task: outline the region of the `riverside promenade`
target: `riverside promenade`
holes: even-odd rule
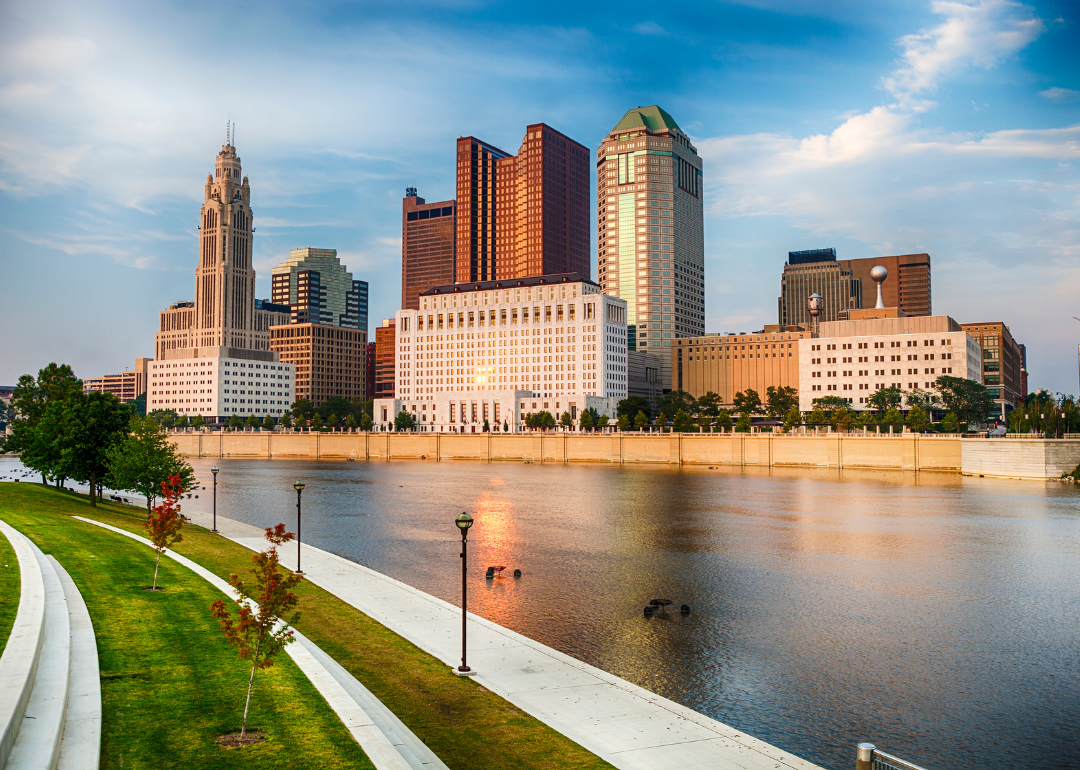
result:
[[[782,769],[817,770],[818,766],[494,623],[473,614],[468,615],[469,664],[477,672],[474,680],[615,766],[627,770]],[[453,668],[459,664],[461,651],[461,609],[377,572],[317,548],[303,545],[301,555],[307,578]],[[218,516],[217,525],[221,535],[257,552],[265,546],[263,529]],[[195,524],[211,528],[211,515],[184,508]],[[284,548],[280,556],[283,567],[295,568],[296,549]]]

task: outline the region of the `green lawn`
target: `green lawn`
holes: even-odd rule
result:
[[[13,626],[18,607],[21,587],[20,571],[17,558],[13,548],[5,536],[0,532],[0,654],[2,654]]]
[[[386,705],[453,770],[508,767],[518,770],[567,768],[598,769],[612,766],[468,678],[455,677],[446,665],[349,605],[309,582],[297,588],[302,616],[297,628],[331,655]],[[245,573],[251,563],[251,551],[199,527],[189,526],[184,531],[185,540],[175,549],[226,580],[231,573]],[[20,492],[37,506],[54,500],[55,513],[77,514],[142,534],[143,511],[129,506],[109,504],[94,510],[85,499],[26,485]],[[133,543],[142,550],[141,560],[147,565],[144,582],[152,575],[151,550]],[[16,485],[0,485],[0,518],[12,507],[3,487]],[[177,567],[173,562],[166,585],[172,586]],[[334,766],[302,763],[301,767]]]
[[[276,665],[257,673],[249,725],[263,729],[267,742],[234,750],[216,745],[215,737],[240,728],[249,669],[224,640],[209,612],[209,605],[223,595],[189,570],[168,559],[162,559],[158,583],[167,590],[155,593],[142,590],[152,582],[154,553],[149,548],[114,533],[70,518],[71,514],[93,515],[86,498],[29,484],[0,484],[0,517],[34,541],[45,553],[54,555],[76,582],[88,607],[96,633],[101,669],[103,720],[101,768],[115,768],[370,768],[374,767],[324,700],[285,653]]]

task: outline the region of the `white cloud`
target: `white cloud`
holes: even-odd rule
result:
[[[1080,91],[1064,88],[1056,87],[1052,87],[1043,91],[1039,92],[1039,95],[1049,100],[1057,102],[1072,102],[1080,100]]]
[[[671,34],[660,25],[654,21],[650,21],[639,23],[633,26],[633,30],[639,34],[655,36],[666,36]]]

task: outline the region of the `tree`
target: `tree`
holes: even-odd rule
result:
[[[700,424],[704,427],[712,425],[716,420],[720,413],[720,399],[719,395],[712,391],[708,391],[697,400],[697,406]]]
[[[690,416],[685,410],[681,409],[674,415],[673,424],[673,431],[681,433],[690,432],[694,425],[693,421]]]
[[[865,428],[874,423],[875,419],[874,415],[868,410],[862,410],[859,414],[856,421],[858,425]]]
[[[135,413],[140,416],[145,417],[147,412],[146,393],[145,391],[137,396],[133,403],[134,405]]]
[[[733,423],[731,413],[726,410],[721,410],[716,420],[716,422],[723,430],[731,427]]]
[[[573,423],[573,419],[568,411],[564,411],[560,417],[559,424],[564,428],[570,428]]]
[[[914,432],[920,433],[926,430],[930,424],[930,420],[926,413],[919,406],[914,406],[909,411],[906,422],[907,426]]]
[[[652,406],[648,399],[641,396],[633,395],[618,402],[615,416],[620,417],[627,414],[631,420],[637,415],[637,413],[643,411],[647,416],[651,417],[652,413]]]
[[[161,482],[162,503],[151,510],[144,525],[152,545],[157,554],[152,591],[157,591],[156,584],[161,554],[183,539],[181,532],[184,521],[180,513],[179,500],[182,496],[184,486],[179,475],[171,475],[167,481]]]
[[[280,423],[284,428],[288,429],[292,429],[292,420],[290,416],[286,413],[281,419]]]
[[[828,422],[828,418],[820,406],[815,403],[815,409],[807,416],[806,421],[807,424],[816,426],[824,424]]]
[[[293,417],[305,419],[310,419],[315,412],[315,410],[309,399],[297,398],[291,406],[290,411]]]
[[[179,427],[182,428],[190,426],[190,419],[188,415],[182,415],[176,420],[175,427]]]
[[[357,422],[354,414],[350,413],[345,419],[344,426],[350,430],[356,427]]]
[[[849,432],[854,428],[855,418],[851,411],[845,407],[840,407],[833,415],[837,429],[843,432]]]
[[[960,426],[958,416],[953,412],[949,412],[943,419],[941,423],[941,427],[944,432],[951,433],[955,433],[959,432]]]
[[[183,488],[194,485],[194,473],[191,467],[180,455],[164,433],[151,420],[133,417],[129,425],[129,433],[105,452],[108,466],[107,483],[111,488],[129,491],[146,496],[148,513],[161,488],[161,483],[177,475]]]
[[[241,418],[238,415],[234,414],[228,418],[227,424],[230,429],[235,431],[239,427],[241,426],[242,422]]]
[[[133,411],[131,407],[120,402],[113,394],[98,392],[80,393],[62,403],[60,410],[59,433],[56,439],[59,450],[61,475],[89,485],[91,506],[95,506],[100,495],[100,483],[109,470],[108,452],[114,445],[123,440]]]
[[[751,416],[749,412],[743,412],[735,424],[735,430],[738,432],[750,432],[751,428]]]
[[[342,397],[331,397],[321,404],[315,411],[329,424],[329,417],[336,416],[342,419],[347,415],[352,414],[355,408],[352,402]]]
[[[253,556],[253,583],[245,583],[235,574],[230,576],[230,584],[236,593],[235,603],[237,610],[235,617],[224,600],[217,600],[211,606],[211,611],[225,637],[238,651],[238,658],[250,661],[252,666],[248,686],[241,732],[241,742],[246,734],[246,726],[256,669],[272,667],[278,654],[295,639],[292,627],[299,621],[299,612],[290,612],[297,606],[297,597],[291,592],[301,581],[301,576],[280,571],[277,546],[289,542],[295,534],[286,531],[282,523],[273,528],[266,528],[266,539],[272,544],[269,548]]]
[[[549,411],[542,411],[537,414],[537,425],[542,429],[547,430],[555,427],[556,423],[554,416]]]
[[[192,420],[193,427],[200,428],[205,424],[205,418],[200,414],[196,414]]]
[[[639,411],[634,419],[634,426],[640,430],[649,425],[649,416],[643,411]]]
[[[883,424],[898,425],[903,423],[903,417],[897,408],[893,407],[886,411],[882,419]]]
[[[792,408],[798,409],[798,390],[790,386],[769,386],[766,391],[766,410],[768,415],[775,420],[789,413]]]
[[[489,421],[486,417],[483,422],[483,424],[482,428],[483,432],[489,432],[490,430],[490,425]]]
[[[819,398],[813,399],[812,404],[816,409],[820,409],[831,417],[832,413],[837,410],[842,408],[846,409],[848,405],[847,399],[836,396],[825,396]]]
[[[38,433],[39,425],[50,408],[82,393],[82,383],[74,374],[70,365],[51,363],[39,371],[36,379],[31,375],[21,375],[12,395],[10,406],[15,415],[11,423],[12,434],[5,440],[5,451],[20,454],[23,464],[42,474],[43,484],[49,478],[56,478],[54,467],[59,461],[59,452],[53,448],[52,435]]]
[[[749,389],[735,394],[733,400],[734,410],[747,418],[760,412],[762,404],[759,394],[754,389]]]
[[[601,414],[596,420],[596,426],[601,429],[605,428],[609,425],[610,419],[607,414]]]
[[[899,388],[893,387],[889,387],[878,390],[868,398],[867,402],[869,406],[875,409],[878,413],[882,413],[894,408],[898,408],[902,401],[903,393]]]
[[[955,413],[962,423],[983,423],[995,406],[994,398],[982,384],[963,378],[941,375],[936,379],[935,386],[940,395],[944,409]]]
[[[698,410],[696,399],[688,392],[681,390],[673,390],[657,398],[657,410],[663,417],[665,422],[672,422],[679,410],[684,411],[688,417],[696,414]]]
[[[273,431],[276,424],[276,421],[274,417],[270,415],[266,415],[262,422],[262,428],[268,431]]]
[[[244,423],[249,427],[255,428],[260,424],[260,420],[258,418],[255,414],[249,414]]]
[[[927,391],[916,388],[904,393],[904,399],[906,404],[909,409],[918,408],[927,415],[931,414],[933,409],[940,408],[940,398],[934,391]]]
[[[509,428],[508,421],[505,417],[504,420],[502,427],[502,431],[505,432],[509,432]]]
[[[338,425],[339,419],[337,414],[331,413],[326,419],[326,426],[332,429]]]
[[[631,428],[633,424],[628,414],[622,414],[617,419],[617,427],[620,432],[628,432]]]
[[[156,424],[162,427],[169,428],[173,427],[179,422],[179,417],[177,413],[171,410],[154,410],[149,416]]]
[[[582,413],[578,424],[583,431],[591,431],[596,424],[599,415],[597,411],[594,407],[587,407]]]
[[[802,415],[797,404],[791,406],[785,415],[783,427],[785,431],[789,431],[802,423]]]
[[[371,430],[372,425],[372,419],[371,415],[367,412],[362,412],[360,419],[360,428],[365,431]]]
[[[399,431],[412,430],[416,425],[416,417],[403,409],[395,416],[395,429]]]
[[[323,426],[323,418],[317,413],[312,416],[311,421],[311,427],[316,430],[320,430]],[[415,424],[415,418],[414,421]]]

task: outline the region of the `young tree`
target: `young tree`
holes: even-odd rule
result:
[[[617,427],[620,432],[627,432],[632,428],[633,424],[629,415],[627,414],[622,414],[617,419]],[[640,414],[644,412],[639,412]]]
[[[817,426],[827,423],[828,419],[825,413],[820,406],[815,403],[815,409],[807,416],[806,421],[807,424]]]
[[[930,426],[930,421],[926,413],[919,406],[914,406],[909,411],[906,422],[907,426],[914,432],[920,433],[926,430]]]
[[[743,412],[736,423],[735,430],[738,432],[750,432],[751,426],[751,416],[749,412]]]
[[[326,419],[326,425],[333,430],[338,426],[339,420],[337,413],[331,413]]]
[[[610,419],[607,414],[600,414],[595,423],[597,427],[601,429],[605,428],[609,425]]]
[[[362,412],[360,419],[360,426],[361,430],[368,431],[372,428],[372,419],[371,415],[367,412]]]
[[[743,416],[747,417],[749,422],[749,417],[760,412],[762,404],[759,394],[754,389],[748,389],[745,391],[736,393],[733,399],[734,410],[738,412]]]
[[[869,397],[867,402],[869,406],[875,409],[879,414],[895,408],[899,407],[902,401],[903,393],[899,388],[893,387],[888,387],[875,392]]]
[[[505,432],[509,432],[509,428],[508,421],[505,417],[504,420],[502,427],[502,431]]]
[[[649,419],[647,415],[644,411],[639,411],[634,419],[634,426],[640,430],[642,430],[649,425]]]
[[[280,423],[284,428],[288,429],[292,428],[292,421],[291,417],[286,413],[282,418]]]
[[[199,428],[203,427],[205,423],[205,418],[200,414],[196,414],[192,420],[193,427]]]
[[[403,408],[395,418],[395,429],[399,431],[411,430],[415,427],[416,423],[415,417],[405,410]]]
[[[733,423],[731,413],[727,410],[721,410],[716,420],[716,424],[721,427],[722,431],[730,429]]]
[[[323,418],[317,413],[312,416],[311,421],[311,426],[316,430],[320,430],[323,426]]]
[[[859,426],[865,428],[875,423],[875,416],[868,410],[864,410],[860,412],[856,421]]]
[[[769,416],[776,420],[785,415],[793,408],[798,409],[798,390],[790,386],[769,386],[766,391],[766,410]]]
[[[596,423],[597,411],[592,407],[584,409],[579,420],[579,426],[581,430],[587,432],[592,430]]]
[[[550,430],[556,426],[556,421],[553,415],[547,411],[541,411],[538,416],[538,423],[541,428],[545,430]]]
[[[490,425],[489,420],[485,418],[483,422],[483,424],[482,428],[483,432],[489,432],[490,430]]]
[[[956,414],[950,411],[943,419],[941,423],[941,427],[944,432],[951,433],[958,433],[960,428],[959,420]]]
[[[345,427],[351,430],[356,427],[357,423],[356,419],[354,414],[350,413],[346,418],[344,423]]]
[[[156,591],[156,584],[161,554],[183,539],[181,532],[184,521],[180,513],[179,501],[182,496],[184,486],[179,475],[171,475],[167,481],[161,482],[162,503],[151,510],[144,525],[153,547],[157,554],[152,591]]]
[[[269,431],[273,431],[276,424],[276,421],[274,417],[270,415],[266,415],[261,423],[261,427],[265,430]]]
[[[840,407],[833,415],[837,429],[843,432],[850,432],[854,426],[854,416],[850,410],[845,407]]]
[[[250,414],[245,421],[246,425],[253,428],[258,427],[260,422],[258,418],[255,414]]]
[[[573,424],[573,419],[568,411],[564,411],[559,419],[559,424],[564,428],[570,428]]]
[[[690,432],[694,425],[693,421],[690,416],[685,410],[681,409],[676,412],[673,421],[673,432],[677,432],[681,433]]]
[[[791,406],[785,415],[783,427],[785,431],[790,431],[795,427],[802,423],[802,415],[797,404]]]
[[[161,484],[175,475],[180,478],[180,486],[187,488],[193,485],[195,476],[192,468],[179,454],[166,435],[150,420],[133,417],[129,425],[129,433],[106,451],[106,461],[108,466],[107,483],[111,488],[129,491],[146,496],[148,513],[161,489]]]
[[[234,414],[228,418],[227,424],[230,429],[234,431],[241,426],[242,422],[241,418],[238,415]]]
[[[297,597],[291,592],[301,581],[301,576],[281,571],[276,546],[289,542],[295,534],[285,531],[284,523],[272,528],[266,528],[266,538],[272,544],[269,548],[253,556],[252,581],[244,582],[234,573],[229,581],[237,596],[234,603],[237,609],[235,617],[224,600],[217,600],[211,606],[212,615],[216,618],[225,637],[238,651],[238,658],[250,661],[252,666],[248,684],[241,733],[241,742],[245,737],[255,671],[272,666],[278,653],[295,639],[292,627],[299,621],[299,612],[290,612],[297,606]]]
[[[898,425],[903,423],[903,416],[897,408],[893,407],[886,411],[882,419],[883,424]]]

